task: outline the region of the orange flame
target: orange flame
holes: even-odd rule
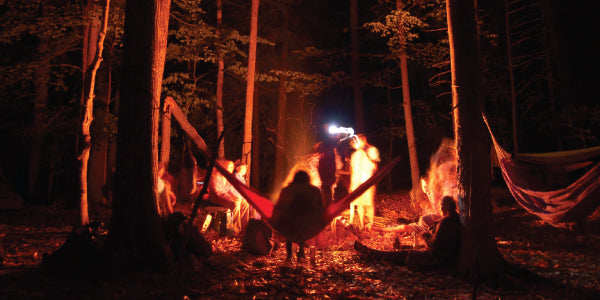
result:
[[[456,200],[458,195],[457,174],[457,156],[455,142],[449,139],[444,139],[435,154],[431,157],[429,169],[426,176],[421,179],[421,188],[428,198],[420,203],[424,214],[439,213],[439,202],[443,196],[451,196]]]

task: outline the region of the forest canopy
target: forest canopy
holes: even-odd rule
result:
[[[77,160],[83,96],[83,74],[94,26],[99,25],[102,9],[99,1],[22,1],[0,1],[0,92],[0,137],[3,141],[0,168],[15,189],[33,203],[74,202],[77,197]],[[506,1],[482,3],[477,11],[486,112],[501,143],[509,150],[518,146],[519,152],[545,152],[576,149],[599,145],[600,107],[594,97],[594,71],[598,69],[599,40],[586,36],[592,19],[590,10],[582,4],[568,4],[563,1]],[[284,145],[289,165],[323,136],[323,125],[333,123],[350,127],[355,126],[351,71],[350,7],[346,1],[264,1],[260,3],[255,92],[260,150],[260,190],[270,190],[272,182],[277,135],[278,95],[282,78],[286,79],[288,143]],[[398,156],[408,157],[403,110],[399,55],[405,51],[408,58],[413,120],[421,170],[425,172],[429,157],[436,149],[441,139],[452,135],[448,39],[444,0],[402,0],[402,10],[396,10],[396,1],[383,0],[359,2],[360,86],[364,100],[365,132],[386,158]],[[222,1],[222,24],[217,23],[216,1],[172,0],[162,97],[173,96],[196,129],[213,148],[217,140],[216,110],[222,110],[226,131],[225,157],[236,161],[241,155],[250,17],[250,1]],[[114,153],[119,97],[125,0],[110,2],[108,31],[104,43],[104,57],[97,74],[91,137],[93,148],[91,173],[102,184],[91,191],[96,202],[101,196],[101,189],[114,165]],[[186,135],[174,125],[171,141],[173,168],[181,164]],[[410,188],[408,159],[404,159],[399,170],[391,189]],[[219,56],[224,60],[223,107],[217,107],[216,89]],[[406,33],[406,47],[398,39],[398,16]]]

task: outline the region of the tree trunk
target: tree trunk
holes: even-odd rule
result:
[[[220,43],[218,53],[218,68],[217,79],[216,102],[216,107],[217,135],[219,138],[224,130],[223,113],[223,90],[224,72],[224,68],[223,51],[222,46]],[[217,0],[217,35],[222,43],[221,31],[222,31],[222,0]],[[218,159],[225,159],[225,141],[224,136],[218,148]]]
[[[48,45],[49,41],[46,39],[42,39],[38,47],[38,51],[40,59],[37,69],[37,75],[34,80],[36,96],[34,100],[33,115],[33,134],[31,144],[31,148],[29,164],[28,181],[28,196],[29,200],[40,200],[42,190],[39,180],[40,169],[42,161],[42,151],[46,134],[47,120],[48,82],[50,75],[50,63],[48,59]]]
[[[247,181],[251,176],[252,166],[251,162],[252,144],[252,128],[253,120],[252,122],[254,104],[253,104],[255,72],[256,62],[256,55],[258,23],[258,16],[259,0],[252,0],[251,19],[249,50],[248,61],[247,80],[246,99],[243,143],[242,156],[242,163],[248,166],[248,171],[246,177]]]
[[[169,101],[165,101],[163,107],[161,125],[162,125],[161,136],[161,144],[160,161],[164,166],[166,171],[168,168],[170,156],[171,120],[171,105]]]
[[[401,74],[403,97],[403,104],[406,130],[406,134],[408,146],[411,170],[412,188],[413,191],[420,187],[420,175],[414,131],[412,117],[408,76],[408,72],[405,35],[405,31],[402,23],[401,10],[401,0],[396,0],[396,8],[399,18],[398,26],[401,44],[403,49],[400,56],[401,66]],[[415,208],[415,202],[413,198],[413,208]]]
[[[458,196],[461,220],[463,227],[463,233],[461,237],[461,250],[458,265],[459,272],[477,282],[481,280],[496,281],[502,273],[502,259],[497,248],[492,231],[492,209],[490,197],[490,148],[489,143],[490,139],[482,119],[481,75],[474,4],[473,0],[448,0],[447,5],[448,31],[449,35],[452,77],[452,88],[454,115],[454,130],[457,144],[458,164]]]
[[[91,203],[102,203],[102,189],[106,181],[107,158],[108,146],[108,132],[106,128],[107,109],[108,103],[98,97],[94,97],[94,119],[90,131],[93,136],[91,141],[92,145],[89,157],[88,169],[88,177],[87,181],[88,187],[88,201]]]
[[[391,91],[391,87],[387,85],[386,89],[386,93],[388,108],[388,116],[390,130],[393,126],[393,115]],[[394,135],[391,131],[390,134],[390,138],[388,146],[388,161],[391,161],[393,157],[392,152],[393,154],[393,149]],[[386,189],[388,194],[392,194],[393,178],[392,174],[388,174],[387,177],[387,185]]]
[[[365,127],[363,103],[360,76],[360,65],[359,56],[360,52],[359,35],[358,6],[358,0],[350,0],[350,19],[351,27],[350,25],[351,37],[351,74],[353,90],[356,128],[357,132],[361,133],[365,133]]]
[[[274,189],[280,187],[286,175],[286,161],[285,157],[286,153],[285,151],[286,137],[286,118],[287,96],[287,77],[284,73],[279,76],[278,91],[278,108],[277,119],[276,138],[275,161]],[[284,69],[287,69],[288,44],[287,39],[284,39],[282,47],[281,59],[284,64]]]
[[[81,225],[85,225],[89,223],[88,208],[88,164],[91,147],[91,140],[90,127],[93,120],[93,107],[96,73],[102,60],[102,55],[104,40],[108,24],[108,14],[111,1],[107,0],[104,8],[102,28],[97,35],[95,51],[93,60],[85,70],[85,78],[84,91],[85,99],[83,109],[82,136],[83,148],[80,158],[81,162],[81,185],[80,208],[80,219]],[[92,39],[91,35],[88,41]]]
[[[106,181],[107,158],[108,140],[106,128],[106,121],[110,99],[110,88],[108,88],[109,92],[108,96],[104,102],[102,97],[94,97],[95,107],[93,111],[94,121],[91,125],[90,132],[94,134],[93,138],[91,141],[92,145],[89,156],[87,183],[88,187],[88,197],[87,201],[91,203],[102,203],[103,199],[102,189]],[[88,1],[86,8],[86,29],[84,33],[83,58],[84,83],[88,80],[86,72],[90,67],[96,54],[102,17],[99,13],[100,1]],[[87,91],[82,92],[84,100],[85,99]]]
[[[169,264],[166,242],[158,213],[157,198],[158,132],[158,123],[160,104],[160,94],[166,53],[170,0],[129,0],[126,4],[121,92],[119,112],[116,161],[115,186],[109,241],[109,247],[116,255],[118,264],[127,264],[133,267],[166,270]]]
[[[517,113],[516,96],[515,89],[514,70],[512,62],[512,58],[511,47],[512,47],[510,35],[509,10],[509,1],[505,0],[505,28],[507,47],[506,45],[510,86],[511,111],[512,113],[512,128],[513,150],[512,152],[514,156],[519,152],[518,146],[518,142],[517,135],[518,137],[517,124]]]
[[[555,83],[555,75],[561,75],[560,69],[564,69],[563,61],[560,54],[564,53],[562,43],[558,42],[558,32],[557,27],[561,27],[559,22],[557,19],[557,9],[555,1],[544,1],[543,6],[543,15],[546,23],[545,32],[551,43],[551,51],[548,51],[545,55],[545,60],[547,69],[548,79],[547,83],[549,95],[551,115],[551,120],[556,120],[561,97],[557,97]],[[564,149],[561,134],[555,134],[557,146],[558,144],[558,149]],[[558,95],[563,94],[565,86],[561,83],[559,87],[560,89]],[[555,73],[555,67],[558,72]],[[555,60],[556,57],[560,58]]]
[[[103,189],[108,183],[108,175],[109,165],[108,161],[109,139],[110,133],[108,125],[108,117],[110,113],[111,89],[111,68],[109,64],[106,71],[107,73],[106,85],[105,97],[94,97],[94,121],[91,127],[92,137],[92,145],[89,162],[88,191],[88,200],[90,203],[107,204]],[[105,65],[111,63],[104,59]],[[102,52],[106,53],[106,49]]]
[[[253,186],[260,187],[261,183],[260,176],[260,123],[259,96],[258,89],[255,88],[254,92],[254,96],[253,103],[254,104],[253,111],[253,121],[252,148],[252,170],[253,168],[252,176],[250,182],[252,182]]]
[[[109,195],[113,192],[109,189],[112,189],[112,173],[111,175],[112,166],[110,162],[110,151],[111,141],[110,136],[107,132],[105,135],[105,143],[103,185],[101,193],[102,193],[102,204],[108,205],[113,198]],[[112,55],[114,47],[114,44],[112,44],[109,49],[110,49],[107,61],[107,67],[108,79],[107,77],[106,105],[103,118],[102,123],[104,127],[108,131],[108,117],[110,113],[110,106],[112,99],[112,62],[113,57]],[[106,187],[107,191],[104,190]]]

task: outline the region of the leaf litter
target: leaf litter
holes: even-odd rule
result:
[[[580,233],[546,225],[513,203],[495,204],[494,213],[497,246],[504,259],[510,263],[547,279],[543,281],[515,280],[513,285],[490,286],[483,284],[477,286],[449,271],[414,272],[406,267],[382,262],[366,262],[360,259],[353,248],[354,241],[359,239],[367,245],[378,249],[393,250],[395,238],[406,247],[423,242],[410,235],[397,235],[393,233],[367,232],[354,233],[339,227],[335,238],[329,227],[314,240],[316,247],[314,264],[307,258],[290,266],[285,263],[285,248],[283,244],[269,255],[257,256],[241,250],[241,237],[220,237],[210,230],[204,237],[212,243],[214,255],[208,259],[186,267],[183,274],[172,272],[164,274],[130,274],[101,282],[86,282],[53,278],[45,275],[41,266],[43,255],[57,250],[65,241],[78,217],[75,211],[53,208],[27,207],[19,211],[0,211],[0,254],[3,258],[0,274],[0,298],[22,298],[47,299],[61,297],[128,299],[239,299],[341,299],[470,299],[475,295],[479,299],[518,298],[596,298],[600,293],[600,219],[600,213],[597,209],[588,219],[586,233]],[[415,220],[419,215],[412,211],[408,193],[379,195],[376,202],[376,226],[396,225],[400,218]],[[94,217],[108,218],[109,212],[104,211]]]

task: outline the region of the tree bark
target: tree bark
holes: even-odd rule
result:
[[[364,133],[365,131],[364,111],[360,77],[360,63],[359,56],[360,52],[359,35],[358,6],[358,0],[350,0],[350,11],[351,51],[351,74],[353,90],[356,128],[358,133]]]
[[[218,56],[217,88],[216,93],[216,106],[217,136],[221,136],[224,130],[223,113],[223,93],[224,71],[224,65],[223,52],[222,45],[219,45]],[[222,43],[221,31],[222,33],[222,0],[217,0],[217,35]],[[219,145],[218,152],[218,159],[225,159],[225,140],[224,137]]]
[[[170,0],[129,0],[126,4],[121,94],[119,113],[116,160],[115,187],[109,241],[109,247],[116,255],[117,263],[139,268],[150,268],[158,270],[166,270],[169,264],[166,242],[159,216],[157,202],[158,126],[160,103],[160,94],[166,53]]]
[[[283,74],[279,75],[278,92],[278,105],[277,122],[276,135],[275,164],[274,187],[280,187],[286,175],[285,143],[286,145],[286,121],[287,113],[286,115],[287,99],[287,75]],[[287,70],[288,42],[285,38],[283,42],[281,55],[281,59],[284,65],[282,69]]]
[[[34,100],[33,115],[33,134],[30,149],[28,180],[28,191],[27,195],[30,200],[38,200],[43,195],[39,192],[42,190],[39,180],[42,152],[46,135],[47,120],[48,82],[50,75],[50,65],[48,53],[49,48],[47,39],[42,39],[38,47],[38,51],[40,59],[37,69],[37,75],[34,80],[36,96]]]
[[[252,139],[252,168],[253,169],[252,176],[250,182],[252,182],[253,186],[260,187],[261,184],[260,175],[260,115],[259,104],[260,102],[258,90],[256,87],[254,91],[253,106],[253,123],[252,132],[253,130]]]
[[[106,183],[108,143],[108,134],[106,121],[108,112],[106,107],[110,104],[99,97],[94,97],[94,120],[91,125],[90,132],[92,139],[91,141],[92,145],[89,155],[88,172],[88,178],[87,182],[88,186],[88,199],[89,203],[102,203],[103,196],[102,189]]]
[[[242,163],[249,167],[247,172],[246,179],[247,180],[251,178],[252,164],[251,160],[252,146],[252,138],[253,112],[254,106],[253,102],[256,60],[256,55],[258,23],[258,16],[259,0],[252,0],[251,19],[248,63],[247,78],[246,101],[245,111],[244,132],[242,155]]]
[[[509,0],[504,0],[505,8],[505,28],[507,47],[506,45],[510,87],[511,110],[512,114],[512,128],[513,150],[512,152],[514,156],[519,152],[518,145],[517,116],[516,94],[515,89],[514,70],[512,61],[511,40],[511,36],[509,18]]]
[[[102,56],[103,46],[108,24],[108,16],[110,4],[110,0],[107,0],[104,9],[102,27],[98,33],[97,44],[95,48],[95,54],[93,60],[85,71],[85,83],[84,87],[85,95],[83,110],[82,135],[83,149],[79,158],[81,162],[81,185],[80,208],[80,221],[81,225],[86,225],[89,223],[88,208],[88,163],[91,146],[91,140],[90,127],[93,120],[93,107],[96,73],[102,60]],[[93,38],[90,35],[90,40]]]
[[[482,118],[481,75],[474,2],[473,0],[448,0],[447,5],[448,29],[450,45],[454,126],[458,158],[458,190],[459,209],[463,231],[461,238],[461,251],[458,263],[459,272],[468,278],[475,280],[495,281],[502,275],[502,259],[497,248],[492,231],[492,209],[490,195],[490,140]]]
[[[103,199],[103,194],[102,189],[106,182],[106,178],[108,143],[108,136],[106,128],[106,121],[110,99],[110,81],[108,84],[108,96],[104,102],[104,97],[94,97],[94,111],[93,109],[94,120],[91,125],[90,131],[93,136],[91,142],[92,146],[89,155],[87,183],[88,187],[88,197],[87,201],[91,203],[102,203]],[[98,12],[101,4],[99,1],[87,1],[86,12],[86,29],[84,33],[83,57],[84,83],[88,80],[86,72],[94,60],[97,50],[99,35],[102,23],[102,15]],[[83,97],[85,99],[87,91],[82,91]]]
[[[170,102],[165,100],[163,107],[161,125],[162,125],[161,136],[161,144],[160,161],[164,166],[167,171],[168,169],[169,162],[170,156],[170,149],[171,127],[171,106]]]
[[[418,188],[420,188],[420,173],[413,125],[410,98],[410,93],[408,75],[408,69],[405,37],[406,37],[405,31],[402,23],[401,10],[401,0],[396,0],[396,9],[399,17],[398,21],[399,37],[403,48],[400,56],[401,66],[401,76],[403,96],[403,103],[405,122],[406,132],[411,170],[411,174],[412,190],[414,191]],[[413,209],[416,206],[413,197]]]
[[[386,95],[388,107],[388,118],[390,130],[393,126],[393,115],[391,91],[391,87],[387,85],[386,90]],[[390,133],[390,137],[388,147],[388,160],[391,161],[393,157],[393,150],[394,134]],[[387,185],[386,189],[388,194],[392,194],[393,178],[392,174],[388,174],[387,177]]]

